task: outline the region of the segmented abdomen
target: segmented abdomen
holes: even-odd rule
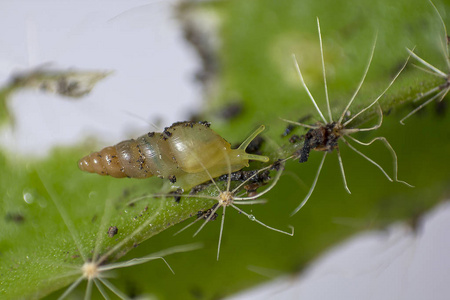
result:
[[[180,122],[165,129],[163,133],[152,132],[135,139],[127,140],[106,148],[82,158],[78,163],[81,170],[102,175],[108,175],[118,178],[124,177],[139,178],[147,178],[155,175],[163,178],[178,177],[186,173],[195,173],[202,172],[206,168],[216,165],[218,160],[224,161],[230,150],[230,145],[209,127],[209,123]]]
[[[127,140],[119,143],[113,146],[107,147],[98,152],[93,153],[83,158],[79,162],[79,166],[81,170],[102,175],[108,175],[118,178],[126,177],[137,178],[147,178],[156,175],[163,177],[174,168],[174,158],[170,157],[171,153],[166,142],[160,139],[159,134],[150,133],[135,139]]]
[[[123,168],[121,167],[115,146],[110,146],[112,147],[107,147],[98,152],[93,153],[81,159],[78,163],[80,169],[92,173],[96,173],[102,175],[109,175],[117,178],[126,177],[126,175]]]

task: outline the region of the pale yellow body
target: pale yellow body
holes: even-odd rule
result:
[[[145,178],[155,176],[170,179],[174,188],[188,189],[218,176],[239,170],[248,165],[248,160],[257,160],[265,162],[269,160],[266,156],[255,155],[246,153],[245,149],[248,145],[260,132],[264,130],[264,125],[256,131],[237,149],[231,149],[231,145],[210,128],[209,123],[179,122],[165,129],[163,133],[149,133],[134,140],[128,140],[89,155],[79,160],[79,166],[81,170],[102,175],[109,175],[115,177]]]

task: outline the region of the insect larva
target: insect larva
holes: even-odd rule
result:
[[[435,100],[439,102],[443,100],[450,90],[450,73],[446,73],[431,64],[420,57],[411,50],[407,49],[411,56],[412,56],[425,67],[415,66],[426,72],[441,78],[445,80],[443,83],[418,96],[417,98],[413,100],[415,102],[424,99],[429,98],[421,104],[402,119],[400,122],[403,126],[405,120],[430,103]],[[443,27],[444,33],[444,41],[441,40],[442,48],[447,67],[450,71],[449,38],[444,20],[436,7],[432,1],[430,0],[430,4],[432,5],[438,16]]]
[[[394,150],[385,137],[377,137],[366,143],[360,141],[351,136],[354,132],[371,131],[378,129],[382,125],[383,115],[379,106],[380,119],[379,123],[373,127],[365,128],[353,128],[349,126],[352,121],[377,103],[380,98],[390,87],[403,70],[408,62],[409,58],[384,91],[369,105],[348,119],[344,120],[347,115],[350,108],[364,81],[371,63],[375,48],[376,40],[372,48],[370,59],[363,76],[355,92],[337,121],[333,120],[328,94],[325,69],[322,42],[319,19],[317,19],[320,47],[327,108],[329,120],[325,118],[308,88],[304,80],[298,63],[294,55],[293,57],[299,77],[308,95],[323,121],[313,125],[305,124],[282,119],[290,123],[310,129],[306,135],[303,147],[296,152],[295,156],[299,158],[299,162],[303,162],[307,161],[310,151],[313,150],[324,152],[323,157],[312,185],[307,195],[292,213],[292,215],[298,212],[304,206],[311,195],[315,187],[327,154],[336,150],[344,184],[346,191],[350,193],[347,183],[341,156],[339,150],[339,146],[338,141],[341,140],[353,150],[381,170],[388,180],[393,181],[383,168],[377,163],[352,146],[344,137],[347,137],[359,144],[367,146],[378,140],[382,142],[391,153],[394,163],[394,180],[410,186],[408,183],[398,180],[397,175],[397,156]]]
[[[254,132],[236,149],[231,149],[231,145],[210,128],[210,124],[206,122],[197,123],[193,122],[178,122],[167,128],[161,133],[151,132],[136,139],[127,140],[86,156],[79,161],[79,168],[84,171],[116,177],[145,178],[156,176],[169,179],[174,188],[188,189],[218,176],[228,173],[229,167],[223,153],[227,155],[232,173],[248,165],[248,160],[255,160],[268,163],[269,157],[246,153],[245,150],[250,143],[266,127],[262,125]]]

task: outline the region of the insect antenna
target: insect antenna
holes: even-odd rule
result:
[[[155,123],[151,122],[143,117],[137,114],[127,110],[124,110],[123,112],[131,117],[132,117],[135,119],[137,119],[150,126],[156,131],[159,132],[163,132],[163,128],[162,128]]]
[[[434,3],[430,0],[429,1],[430,3],[434,9],[438,16],[441,24],[443,28],[444,32],[444,40],[440,39],[441,44],[443,52],[444,52],[444,57],[446,58],[446,62],[449,69],[450,71],[450,60],[449,53],[448,36],[447,29],[444,21],[442,17]]]
[[[381,97],[385,94],[394,83],[399,76],[405,68],[409,62],[410,56],[408,56],[405,62],[388,85],[383,91],[373,102],[351,117],[350,119],[343,123],[344,128],[345,127],[356,118],[360,115],[365,112],[378,102]]]
[[[363,74],[362,78],[350,100],[341,115],[338,121],[338,123],[342,123],[343,120],[345,116],[353,102],[360,90],[364,82],[369,70],[374,54],[374,52],[376,47],[377,39],[377,34],[376,33],[375,37],[371,51],[371,52],[368,63]]]
[[[303,77],[301,71],[298,61],[295,54],[292,54],[292,56],[295,66],[301,82],[317,111],[325,124],[328,122],[321,111],[316,102],[305,82]],[[325,92],[327,105],[327,108],[329,115],[331,123],[332,118],[327,86],[326,75],[324,60],[322,41],[322,37],[321,36],[319,18],[317,18],[317,22],[319,33],[320,48],[321,54],[322,64],[323,76],[325,88]],[[321,126],[307,124],[293,121],[282,118],[280,119],[288,123],[304,127],[304,128],[315,129],[319,128]]]
[[[316,125],[311,125],[290,120],[286,119],[280,117],[279,119],[288,123],[303,127],[311,129],[316,129],[321,127]]]
[[[308,88],[304,80],[300,69],[299,64],[296,58],[295,54],[292,54],[293,60],[296,67],[297,72],[302,83],[308,95],[319,114],[324,122],[325,123],[327,123],[327,121],[322,113],[315,100]]]
[[[326,73],[324,59],[323,47],[322,40],[320,25],[319,19],[317,16],[317,22],[319,39],[321,56],[322,66],[322,70],[324,83],[325,95],[328,113],[329,115],[329,122],[332,122],[333,121],[328,93],[327,83],[326,78]]]

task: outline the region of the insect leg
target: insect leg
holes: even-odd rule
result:
[[[110,282],[105,278],[99,277],[98,276],[98,280],[102,283],[112,292],[120,298],[123,299],[129,299],[129,297],[123,293],[118,289]]]
[[[58,299],[59,300],[66,298],[66,296],[70,294],[80,283],[84,278],[84,276],[80,276],[76,281],[72,283]]]
[[[327,152],[324,152],[324,154],[320,164],[316,175],[312,185],[308,193],[301,203],[300,204],[291,214],[291,216],[295,215],[306,203],[310,197],[315,188],[317,182],[322,168],[327,154]]]
[[[159,214],[164,208],[165,204],[165,202],[161,201],[159,207],[155,210],[154,214],[143,223],[128,236],[118,243],[108,251],[100,257],[96,263],[99,265],[105,260],[113,253],[116,251],[126,243],[130,241],[130,240],[144,229],[151,223],[152,223]]]
[[[101,282],[96,278],[93,279],[94,283],[99,291],[103,297],[105,299],[109,299],[109,298],[106,292],[101,284]]]
[[[411,50],[407,48],[406,49],[410,55],[411,56],[412,56],[421,63],[428,68],[434,72],[441,77],[446,78],[447,78],[447,74],[429,63],[420,57]]]
[[[245,215],[252,221],[254,221],[263,226],[271,230],[282,233],[288,235],[293,236],[294,234],[294,229],[291,225],[292,232],[291,233],[274,228],[269,226],[255,218],[254,216],[247,213],[236,206],[232,204],[231,206],[239,212]]]
[[[87,283],[86,292],[85,290],[85,295],[84,299],[86,300],[90,300],[91,299],[92,291],[93,280],[91,279],[89,279]]]
[[[253,196],[247,197],[235,197],[234,200],[251,200],[256,199],[260,197],[268,192],[276,185],[282,174],[282,173],[284,166],[284,162],[280,163],[280,168],[277,172],[276,176],[275,177],[271,183],[265,190],[258,194]],[[261,169],[247,180],[247,181],[258,174],[259,173],[267,169],[269,169],[274,165],[272,165]],[[233,194],[242,186],[247,182],[243,182],[245,183],[242,183],[236,188],[232,191]]]
[[[342,176],[344,185],[345,188],[348,193],[351,194],[351,192],[348,187],[346,179],[346,177],[343,164],[341,155],[340,154],[339,148],[336,148],[338,159]]]
[[[323,115],[316,102],[314,98],[310,92],[303,78],[298,62],[295,55],[294,54],[292,55],[297,71],[297,72],[304,87],[315,107],[321,117],[325,124],[327,121]]]
[[[201,218],[197,218],[197,219],[190,223],[186,226],[184,227],[180,230],[175,233],[174,236],[177,235],[188,228],[193,225],[197,222],[201,220]]]
[[[223,232],[225,218],[226,206],[223,206],[223,215],[222,217],[220,231],[218,245],[217,256],[217,260],[219,260],[220,249],[222,236]]]
[[[267,200],[261,199],[257,200],[249,201],[244,200],[242,201],[233,201],[233,203],[240,205],[248,205],[259,204],[263,204],[267,203]]]
[[[396,153],[392,146],[390,144],[385,137],[377,137],[371,140],[370,142],[366,143],[360,141],[353,137],[349,136],[347,136],[357,143],[365,146],[369,146],[370,145],[374,142],[378,140],[382,141],[391,154],[393,159],[394,173],[394,180],[398,182],[402,183],[410,187],[415,187],[404,181],[398,179],[398,161]],[[391,182],[393,181],[387,174],[381,166],[377,163],[365,155],[355,148],[350,144],[343,137],[342,139],[350,148],[373,164],[378,167]]]
[[[371,127],[367,128],[360,128],[342,129],[343,136],[344,135],[348,135],[356,132],[367,131],[372,131],[377,129],[380,128],[383,122],[383,113],[380,105],[378,103],[378,110],[379,120],[377,124]]]
[[[195,237],[203,228],[211,219],[219,208],[221,207],[221,205],[217,205],[215,208],[208,217],[205,221],[200,227],[194,234],[193,236]]]
[[[426,101],[420,105],[406,116],[402,119],[400,120],[400,124],[405,125],[404,121],[412,115],[439,97],[441,99],[438,101],[442,101],[442,99],[446,96],[450,89],[450,88],[448,88],[443,90]]]
[[[36,170],[38,176],[48,193],[49,194],[52,201],[55,205],[59,213],[70,233],[81,256],[85,262],[88,261],[87,255],[86,254],[81,244],[81,240],[76,230],[75,226],[71,220],[67,213],[58,201],[57,198],[56,192],[47,184],[46,184],[38,170]]]
[[[160,251],[150,254],[144,257],[131,259],[131,260],[123,262],[115,263],[99,267],[99,270],[103,271],[126,267],[140,264],[145,263],[152,260],[158,259],[162,259],[168,267],[171,272],[174,273],[170,266],[164,258],[164,256],[170,255],[176,253],[185,252],[195,250],[200,248],[201,244],[189,244],[187,245],[177,246],[173,247]]]

